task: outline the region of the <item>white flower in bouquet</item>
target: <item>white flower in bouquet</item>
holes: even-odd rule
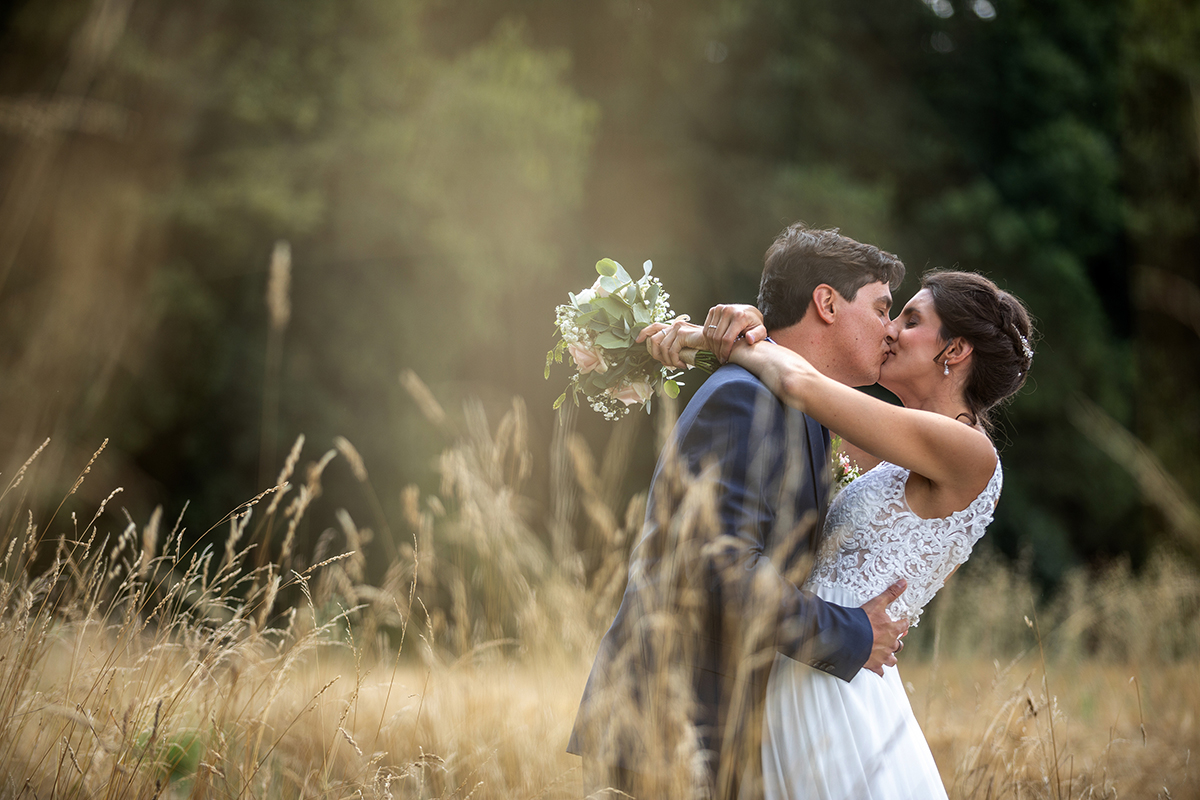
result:
[[[556,327],[559,340],[547,355],[545,375],[548,380],[552,363],[561,363],[567,353],[577,366],[566,390],[554,403],[555,410],[566,400],[568,390],[577,406],[581,392],[592,408],[611,420],[623,417],[636,404],[649,411],[654,393],[660,389],[672,398],[679,394],[679,374],[653,360],[647,348],[634,342],[642,329],[655,322],[668,322],[673,318],[666,293],[660,281],[651,275],[652,262],[643,262],[643,277],[635,281],[620,264],[606,257],[595,265],[599,276],[592,286],[577,293],[569,293],[570,302],[556,307]],[[709,352],[685,351],[684,356],[710,373],[716,366],[716,358]]]

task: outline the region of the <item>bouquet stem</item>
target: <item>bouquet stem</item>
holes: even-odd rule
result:
[[[709,374],[712,373],[721,365],[713,352],[694,348],[682,348],[680,352],[680,357],[684,362],[690,366],[698,368]]]

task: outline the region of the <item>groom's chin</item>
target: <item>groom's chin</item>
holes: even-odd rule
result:
[[[869,373],[863,375],[859,381],[852,384],[853,387],[860,388],[871,386],[876,384],[879,382],[880,374],[880,370],[877,369]]]

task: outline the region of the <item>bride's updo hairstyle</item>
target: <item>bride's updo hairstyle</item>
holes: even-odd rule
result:
[[[922,288],[930,290],[935,310],[942,323],[940,336],[946,342],[960,336],[973,347],[970,371],[964,387],[964,397],[974,422],[990,430],[989,411],[1013,395],[1025,384],[1033,357],[1033,327],[1027,310],[1018,298],[1000,289],[990,280],[976,273],[957,271],[931,271],[922,277]]]

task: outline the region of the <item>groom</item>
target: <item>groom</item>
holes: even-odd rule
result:
[[[707,379],[682,414],[654,474],[642,537],[631,553],[628,582],[619,611],[601,645],[585,689],[568,750],[584,757],[584,786],[589,795],[610,787],[643,799],[691,785],[720,798],[737,798],[740,788],[759,795],[761,704],[776,651],[848,681],[863,667],[878,673],[893,663],[907,624],[892,622],[883,609],[905,589],[902,581],[859,609],[842,608],[801,590],[828,500],[829,434],[820,424],[781,403],[756,377],[740,367],[726,364]],[[896,257],[830,230],[815,230],[796,224],[782,232],[766,253],[758,303],[768,332],[777,343],[798,352],[829,377],[853,386],[874,384],[887,351],[885,335],[892,290],[900,284],[905,268]]]

